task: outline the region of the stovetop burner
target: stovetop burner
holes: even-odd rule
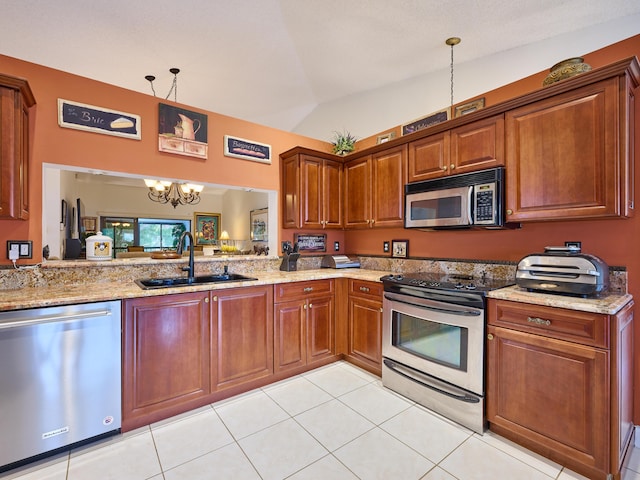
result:
[[[482,277],[476,277],[460,274],[454,274],[448,275],[429,273],[409,273],[405,274],[393,274],[382,277],[381,280],[385,286],[390,285],[404,285],[414,287],[447,291],[472,291],[484,294],[486,292],[515,284],[515,279],[511,280],[505,280]]]

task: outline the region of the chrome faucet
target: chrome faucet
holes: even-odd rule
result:
[[[177,253],[181,256],[183,251],[184,245],[184,241],[185,237],[189,236],[190,243],[189,262],[188,267],[183,267],[182,270],[188,272],[188,278],[189,282],[193,282],[194,278],[194,242],[192,234],[188,231],[184,231],[179,240],[177,248]]]

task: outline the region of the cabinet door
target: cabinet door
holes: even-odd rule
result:
[[[371,168],[372,176],[371,199],[372,210],[371,227],[402,227],[404,211],[404,187],[406,183],[406,169],[407,147],[404,145],[371,155]]]
[[[503,429],[529,442],[550,454],[552,459],[561,462],[570,461],[603,471],[608,469],[610,427],[609,358],[608,351],[545,337],[489,325],[487,381],[487,416],[492,428],[497,425],[497,434]]]
[[[274,313],[274,359],[275,363],[274,368],[276,372],[292,368],[303,366],[306,364],[306,344],[305,333],[306,311],[306,301],[299,300],[275,304]]]
[[[209,292],[192,293],[125,300],[123,304],[124,317],[123,322],[123,425],[139,426],[155,420],[153,413],[164,417],[186,410],[190,402],[209,394]],[[145,419],[137,422],[136,418]]]
[[[300,185],[301,189],[300,193],[301,203],[301,227],[319,229],[323,226],[322,220],[323,198],[323,160],[307,155],[300,155]]]
[[[456,128],[450,131],[451,150],[449,170],[453,174],[464,173],[504,165],[504,115],[498,115]]]
[[[615,78],[590,85],[513,110],[506,113],[506,177],[507,221],[546,220],[616,216],[621,214],[620,190],[624,182],[625,168],[621,168],[620,159],[626,153],[618,151],[620,123],[618,97],[618,82]]]
[[[213,389],[218,391],[268,376],[273,373],[273,287],[249,287],[212,291],[211,368]]]
[[[343,203],[342,199],[343,195],[342,180],[342,164],[326,160],[323,166],[323,220],[322,224],[323,228],[343,228]]]
[[[352,228],[366,228],[370,226],[371,216],[371,208],[370,204],[371,196],[371,179],[369,157],[366,157],[347,163],[344,168],[344,178],[345,210],[344,217],[345,227]]]
[[[349,300],[348,329],[348,354],[355,363],[381,376],[382,346],[382,301],[350,295]]]
[[[299,176],[298,155],[294,155],[282,159],[280,168],[281,176],[281,190],[282,197],[281,201],[282,221],[283,228],[295,228],[299,227],[300,217],[299,204],[300,200],[299,195],[300,188],[299,181]]]
[[[306,312],[307,314],[306,330],[307,353],[306,358],[308,364],[318,360],[333,356],[335,352],[335,319],[334,296],[327,296],[308,300]]]
[[[448,173],[449,158],[450,152],[450,136],[449,132],[443,132],[409,143],[408,151],[408,182],[412,182],[425,180],[442,177]]]

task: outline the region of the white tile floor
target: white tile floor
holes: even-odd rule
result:
[[[476,480],[487,479],[575,480],[585,478],[489,432],[481,436],[451,422],[382,387],[380,379],[346,363],[339,362],[126,434],[111,438],[0,476],[4,479],[39,480],[143,480],[258,479],[327,480],[370,479]],[[634,449],[623,480],[640,480],[640,449]]]

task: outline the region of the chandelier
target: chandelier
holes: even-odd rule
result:
[[[144,182],[149,189],[148,196],[151,200],[162,204],[169,203],[175,208],[180,204],[185,205],[189,204],[194,205],[199,203],[201,199],[200,194],[205,186],[187,183],[179,183],[149,179],[145,179]]]

